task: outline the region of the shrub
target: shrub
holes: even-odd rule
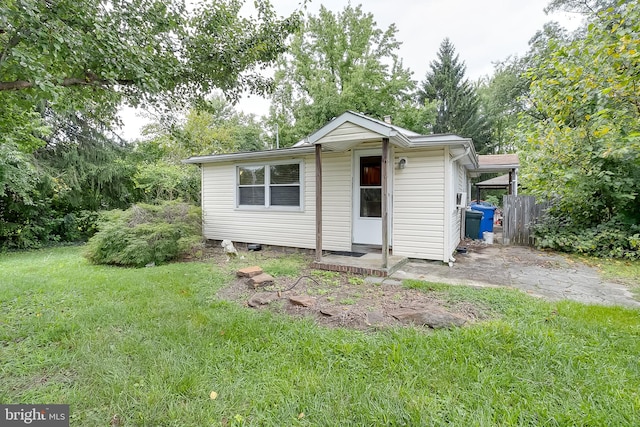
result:
[[[98,224],[99,216],[98,212],[86,210],[83,210],[78,212],[71,212],[66,214],[60,218],[52,218],[58,222],[53,232],[59,237],[60,241],[69,242],[75,242],[86,241],[96,233]]]
[[[141,267],[150,263],[161,264],[189,254],[202,247],[201,226],[201,209],[183,202],[171,201],[159,205],[137,204],[125,211],[117,210],[105,212],[98,226],[99,231],[88,241],[85,257],[94,263]]]
[[[640,259],[640,225],[621,216],[615,216],[609,220],[590,226],[576,224],[567,219],[562,219],[557,213],[547,215],[542,221],[534,226],[534,231],[538,248],[548,248],[564,252],[577,253],[607,258]]]

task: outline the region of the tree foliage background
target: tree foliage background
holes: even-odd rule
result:
[[[342,11],[333,12],[321,5],[319,14],[307,17],[301,30],[294,35],[290,51],[281,57],[276,74],[276,89],[272,96],[270,122],[274,130],[277,123],[282,147],[291,145],[321,127],[333,118],[348,110],[359,112],[378,118],[388,115],[394,116],[398,123],[402,122],[402,113],[415,107],[411,100],[415,84],[411,79],[411,72],[403,66],[402,61],[398,56],[397,28],[393,24],[385,30],[379,29],[372,14],[364,12],[361,6],[348,5]]]
[[[188,9],[184,0],[89,0],[81,3],[67,0],[5,0],[0,6],[0,248],[19,248],[30,247],[53,241],[82,239],[92,232],[96,210],[126,207],[137,200],[148,199],[151,195],[193,195],[196,191],[187,171],[173,163],[149,165],[150,157],[141,162],[136,150],[119,139],[112,130],[118,122],[117,111],[123,103],[133,106],[142,105],[155,108],[163,127],[174,127],[171,118],[189,106],[209,107],[207,97],[213,89],[221,89],[229,99],[236,99],[243,91],[264,94],[272,87],[272,79],[263,76],[258,70],[272,64],[286,48],[288,35],[299,25],[299,14],[279,19],[268,1],[255,1],[256,16],[247,18],[239,14],[244,2],[237,0],[212,0],[199,2]],[[151,177],[165,186],[163,191],[147,192]]]
[[[520,148],[525,165],[522,178],[528,192],[555,203],[546,223],[538,228],[542,246],[609,256],[639,257],[640,247],[640,204],[637,197],[640,191],[640,5],[636,2],[621,2],[613,6],[609,5],[588,10],[586,27],[571,37],[552,37],[548,39],[546,55],[535,56],[525,76],[531,82],[529,98],[533,114],[521,114]]]

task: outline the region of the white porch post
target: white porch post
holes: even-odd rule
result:
[[[381,209],[382,223],[382,268],[388,268],[389,260],[389,238],[388,234],[389,230],[388,193],[389,184],[388,186],[389,145],[389,138],[383,138],[382,141],[381,177],[382,185],[382,205]]]
[[[315,185],[316,201],[315,218],[316,216],[316,238],[315,261],[320,263],[322,260],[322,246],[323,248],[322,239],[322,194],[322,148],[320,144],[315,144],[315,157],[316,179]]]

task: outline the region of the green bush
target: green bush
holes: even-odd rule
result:
[[[499,207],[502,205],[501,200],[498,196],[491,194],[487,194],[484,198],[485,201],[490,203],[494,205]]]
[[[574,224],[569,219],[564,219],[556,213],[551,213],[544,217],[542,221],[534,226],[534,233],[538,247],[551,249],[566,252],[583,254],[606,258],[640,259],[640,225],[621,216],[615,216],[609,220],[590,226]]]
[[[85,257],[94,263],[141,267],[150,263],[161,264],[192,253],[202,247],[201,226],[201,209],[183,202],[172,201],[158,205],[138,204],[125,211],[117,210],[105,212],[98,226],[99,231],[88,241]]]

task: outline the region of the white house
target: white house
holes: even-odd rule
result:
[[[479,166],[472,140],[454,135],[423,135],[353,112],[345,112],[293,147],[284,149],[193,157],[184,162],[201,165],[202,183],[203,235],[208,239],[314,249],[318,261],[326,251],[352,251],[373,246],[381,249],[385,268],[390,250],[394,256],[449,262],[461,240],[464,210],[470,189],[469,174]]]

